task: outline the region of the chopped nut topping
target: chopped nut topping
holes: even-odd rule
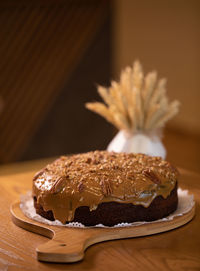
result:
[[[159,178],[157,176],[152,170],[153,169],[147,169],[143,171],[143,174],[153,182],[157,184],[161,184],[161,182]]]
[[[92,161],[92,160],[89,156],[86,160],[86,163],[90,164]]]
[[[33,180],[34,182],[37,178],[38,180],[38,176],[39,177],[44,173],[44,169],[41,170],[35,174],[34,178],[33,176]]]
[[[60,192],[64,186],[65,182],[66,182],[66,178],[64,177],[59,177],[54,183],[51,189],[50,188],[50,193],[52,193],[52,194]]]
[[[34,177],[34,181],[36,181],[38,187],[41,186],[40,189],[45,190],[45,186],[50,186],[50,193],[56,193],[60,191],[65,187],[66,189],[66,193],[73,190],[81,193],[88,190],[88,186],[91,187],[91,193],[97,193],[96,190],[101,191],[102,195],[108,196],[116,191],[115,187],[118,187],[117,191],[123,191],[122,186],[123,188],[124,183],[128,183],[132,186],[137,185],[138,189],[149,185],[149,182],[153,182],[157,184],[161,184],[167,180],[177,181],[178,171],[168,162],[159,157],[153,157],[142,154],[124,153],[118,153],[103,151],[97,151],[69,156],[63,156],[47,166],[46,168],[38,172]]]
[[[84,190],[84,186],[83,182],[80,182],[77,187],[80,193],[81,192]]]
[[[103,195],[107,196],[112,194],[112,190],[111,185],[109,180],[104,178],[104,180],[103,178],[100,182],[100,184],[102,188]]]

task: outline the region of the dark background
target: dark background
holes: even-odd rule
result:
[[[113,134],[113,128],[103,119],[87,110],[84,105],[87,101],[99,100],[96,89],[96,84],[109,85],[111,76],[111,10],[109,1],[80,1],[7,1],[0,3],[1,43],[0,53],[1,57],[0,69],[1,73],[1,96],[4,104],[0,124],[0,162],[4,163],[59,155],[62,154],[73,153],[105,148]]]

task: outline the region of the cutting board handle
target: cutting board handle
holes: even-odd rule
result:
[[[66,233],[62,231],[58,231],[51,240],[37,247],[36,252],[37,250],[37,256],[38,260],[44,261],[55,262],[73,262],[80,261],[84,256],[85,244],[87,239],[87,235],[86,235],[81,231],[76,231],[75,237],[69,230],[69,234]]]
[[[55,262],[74,262],[82,260],[84,257],[84,252],[86,248],[96,243],[109,240],[118,239],[125,237],[131,237],[133,233],[131,228],[126,231],[119,229],[100,229],[95,228],[91,229],[92,228],[85,229],[73,228],[69,228],[68,231],[62,230],[55,230],[53,238],[49,241],[37,247],[36,251],[38,260],[44,261]]]

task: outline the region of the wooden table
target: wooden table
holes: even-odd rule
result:
[[[27,231],[14,225],[11,220],[9,209],[12,202],[18,199],[20,195],[31,189],[32,180],[35,170],[40,168],[45,164],[47,160],[42,160],[38,162],[31,162],[13,166],[9,166],[0,168],[1,177],[0,178],[0,192],[1,190],[0,205],[0,270],[59,270],[112,270],[110,271],[121,270],[129,271],[138,270],[146,270],[150,271],[159,270],[200,270],[200,179],[200,175],[185,170],[181,170],[182,177],[179,184],[181,188],[188,189],[194,194],[196,203],[196,216],[190,223],[180,228],[164,233],[145,237],[111,241],[97,244],[89,248],[86,252],[84,260],[82,262],[71,264],[56,264],[37,262],[35,248],[40,244],[45,242],[47,238]],[[15,173],[16,169],[19,172]]]

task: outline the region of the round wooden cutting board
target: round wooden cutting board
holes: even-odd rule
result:
[[[27,230],[50,238],[51,240],[41,245],[36,248],[37,256],[38,260],[49,262],[74,262],[79,261],[84,258],[84,251],[90,246],[96,243],[110,240],[146,236],[171,230],[181,226],[192,220],[195,214],[195,206],[187,213],[181,216],[176,216],[173,220],[158,222],[154,222],[136,226],[112,228],[73,228],[58,226],[52,226],[35,221],[25,216],[20,207],[20,202],[15,202],[11,207],[12,221],[18,226]]]

